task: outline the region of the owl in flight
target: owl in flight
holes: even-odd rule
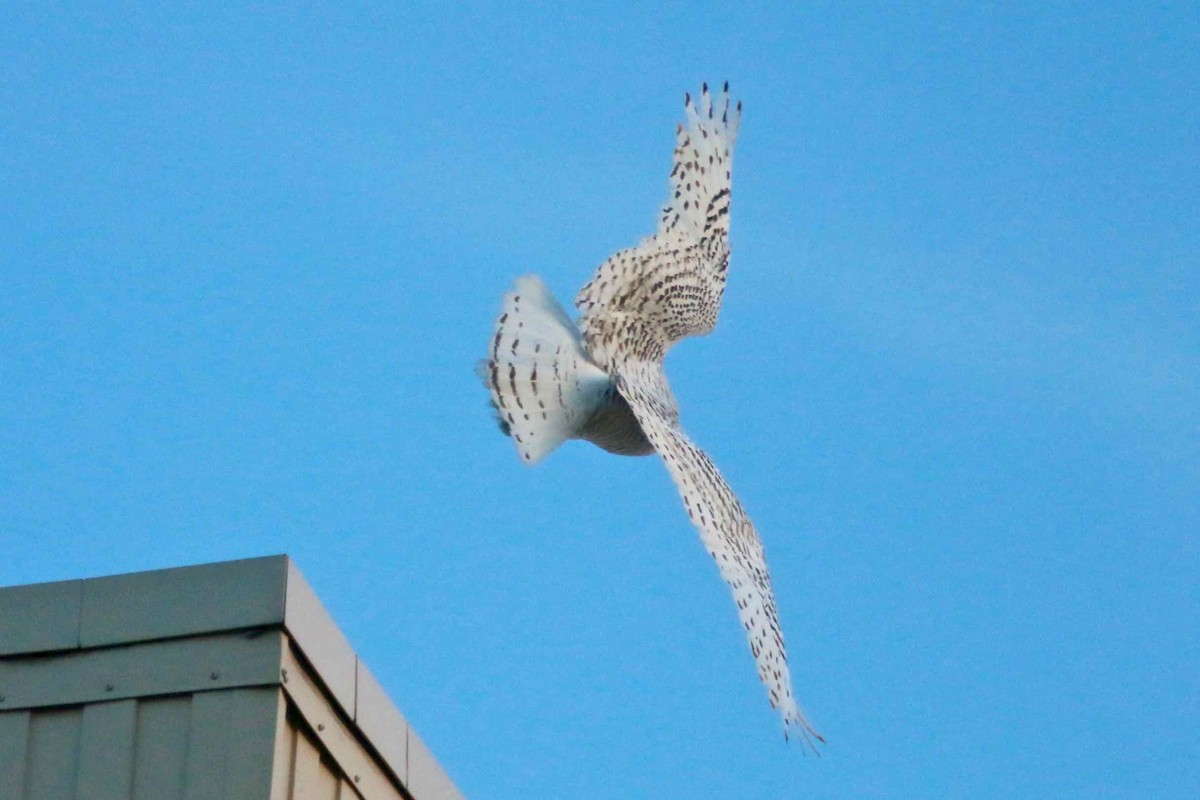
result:
[[[732,593],[761,679],[788,732],[796,727],[808,742],[823,740],[800,711],[794,698],[774,596],[760,540],[742,505],[709,458],[681,429],[676,402],[662,368],[665,352],[684,337],[708,334],[716,324],[727,276],[732,150],[741,114],[741,103],[731,108],[727,84],[715,101],[705,84],[697,104],[685,94],[686,125],[677,126],[669,199],[660,216],[657,232],[633,248],[620,251],[603,263],[573,301],[581,315],[575,323],[536,275],[522,276],[504,296],[487,357],[479,363],[479,374],[490,393],[502,430],[513,438],[520,460],[533,465],[568,438],[585,439],[620,456],[659,453],[678,489],[688,514]]]

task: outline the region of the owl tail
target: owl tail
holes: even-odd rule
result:
[[[578,328],[536,274],[518,278],[513,288],[504,295],[501,313],[497,320],[488,358],[478,362],[477,373],[490,393],[503,432],[512,437],[521,460],[529,464],[536,463],[565,440],[578,434],[601,403],[611,383],[608,375],[593,362],[587,354]]]

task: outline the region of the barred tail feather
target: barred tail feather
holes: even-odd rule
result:
[[[587,356],[579,330],[536,274],[518,278],[513,288],[504,295],[501,313],[497,320],[488,358],[480,361],[477,368],[478,374],[489,391],[503,430],[512,437],[522,462],[535,464],[565,440],[577,434],[599,406],[610,383],[609,376]]]

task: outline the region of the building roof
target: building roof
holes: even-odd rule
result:
[[[31,759],[32,715],[22,735],[8,712],[116,703],[122,700],[217,693],[254,688],[279,696],[280,718],[301,726],[319,758],[338,765],[336,772],[362,796],[396,796],[427,800],[461,796],[407,721],[360,659],[292,561],[283,555],[80,580],[0,588],[0,783],[4,782],[4,733],[6,729]]]

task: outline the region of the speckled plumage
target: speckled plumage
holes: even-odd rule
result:
[[[807,741],[822,740],[800,711],[793,696],[783,640],[761,541],[740,503],[710,459],[682,432],[677,406],[662,367],[665,352],[682,338],[709,333],[717,323],[729,262],[728,238],[732,152],[742,105],[730,106],[727,84],[715,101],[705,85],[697,104],[685,97],[686,124],[677,127],[669,201],[661,213],[657,232],[633,248],[620,251],[604,262],[574,300],[581,314],[576,325],[536,276],[523,276],[505,296],[487,358],[479,364],[479,375],[489,390],[503,430],[513,438],[522,461],[535,463],[569,437],[588,440],[611,452],[632,456],[658,452],[677,486],[689,516],[733,594],[759,674],[788,731],[796,727]]]

